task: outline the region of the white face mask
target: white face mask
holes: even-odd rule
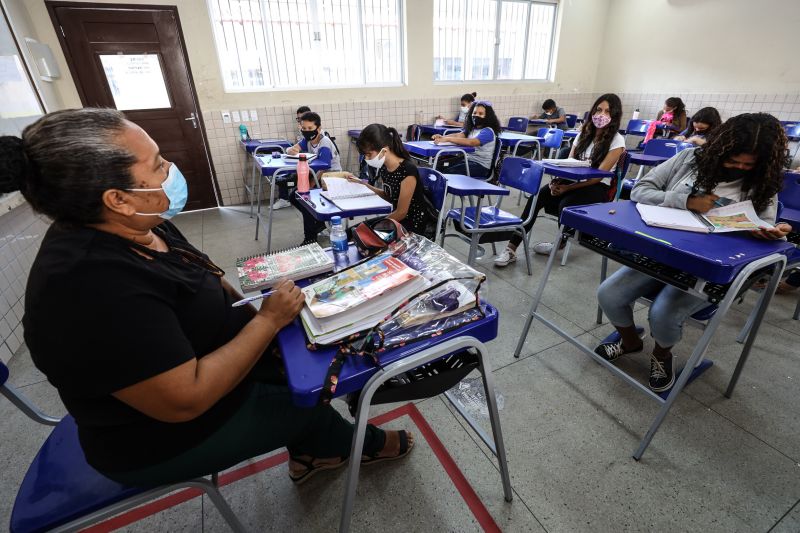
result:
[[[467,106],[462,106],[460,109],[462,113],[467,113],[469,111],[469,107]]]
[[[373,168],[378,169],[384,166],[385,160],[386,159],[385,155],[381,158],[382,149],[375,158],[371,159],[365,159],[366,164]]]

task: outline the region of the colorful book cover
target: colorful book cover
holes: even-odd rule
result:
[[[419,276],[418,272],[410,268],[398,259],[387,253],[379,255],[361,264],[343,271],[303,289],[306,305],[315,317],[324,318],[343,312],[375,298],[387,291],[403,284]]]
[[[308,245],[270,254],[262,254],[238,259],[236,264],[241,287],[244,292],[269,287],[281,279],[287,279],[296,280],[331,270],[333,266],[333,261],[316,242]]]

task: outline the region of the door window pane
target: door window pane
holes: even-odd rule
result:
[[[99,55],[107,81],[117,109],[122,111],[133,110],[170,108],[171,106],[158,54],[115,54],[113,55]]]

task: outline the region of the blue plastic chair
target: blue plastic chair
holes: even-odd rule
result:
[[[10,532],[15,533],[35,533],[47,531],[76,531],[179,489],[192,488],[202,490],[217,508],[233,531],[245,531],[244,527],[223,498],[218,489],[216,473],[211,480],[200,478],[154,488],[145,488],[125,486],[107,478],[88,465],[79,443],[77,427],[73,418],[68,415],[60,420],[47,416],[8,383],[9,369],[0,361],[0,392],[35,422],[55,427],[34,458],[17,493],[10,520]]]
[[[658,138],[654,138],[644,144],[643,155],[651,155],[665,157],[671,157],[675,155],[680,151],[679,142],[668,139]]]
[[[528,275],[532,275],[530,261],[529,246],[530,234],[525,230],[525,226],[533,220],[534,212],[532,208],[526,220],[499,208],[503,197],[499,196],[494,206],[482,207],[478,215],[474,206],[467,206],[462,200],[461,209],[450,209],[447,214],[447,218],[454,221],[456,229],[460,232],[470,237],[470,252],[468,258],[468,264],[472,265],[480,237],[485,234],[492,233],[513,231],[521,234],[525,253]],[[534,197],[533,202],[535,203],[541,184],[544,169],[540,163],[526,158],[516,157],[505,157],[500,175],[498,184],[507,188],[517,189]]]
[[[435,169],[427,167],[419,167],[418,170],[422,181],[425,194],[432,204],[438,210],[437,233],[434,239],[443,244],[444,236],[444,219],[445,203],[447,196],[447,181],[444,175]]]
[[[800,141],[800,123],[796,122],[788,122],[784,123],[784,127],[786,134],[790,141]]]
[[[630,135],[643,137],[645,136],[652,120],[641,120],[637,119],[635,120],[630,120],[627,125],[625,129],[625,134],[626,136]]]
[[[527,131],[529,120],[525,117],[510,117],[507,126],[503,129],[505,130],[518,132],[523,133]]]
[[[780,209],[777,218],[778,221],[790,222],[800,220],[800,173],[789,172],[785,172],[783,188],[778,196]],[[800,264],[800,249],[797,249],[789,259],[787,270],[791,267],[793,268]],[[800,320],[800,297],[798,297],[798,302],[793,315],[793,320]],[[800,232],[800,227],[793,227],[793,232]]]
[[[548,156],[552,158],[554,156],[553,152],[561,147],[562,141],[563,141],[564,131],[558,128],[539,128],[536,135],[544,140],[539,142],[540,150],[541,155],[541,148],[549,148]]]
[[[575,127],[577,123],[578,117],[577,115],[573,114],[567,114],[565,115],[566,119],[566,123],[568,128],[571,129]]]

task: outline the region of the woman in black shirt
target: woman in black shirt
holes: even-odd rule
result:
[[[241,295],[221,278],[224,273],[188,242],[168,219],[183,209],[188,193],[185,180],[175,165],[163,159],[151,137],[116,110],[84,109],[50,113],[25,129],[21,137],[0,137],[0,193],[19,189],[34,209],[54,219],[29,274],[23,322],[25,338],[36,366],[46,374],[77,423],[80,441],[90,464],[109,477],[131,485],[165,484],[218,471],[285,445],[290,452],[289,475],[298,484],[315,472],[344,464],[349,453],[353,427],[328,405],[304,410],[293,405],[281,371],[280,352],[271,344],[278,331],[295,319],[304,302],[300,290],[287,280],[259,307],[230,307]],[[368,459],[402,457],[414,443],[408,432],[386,432],[370,426],[363,450]]]

